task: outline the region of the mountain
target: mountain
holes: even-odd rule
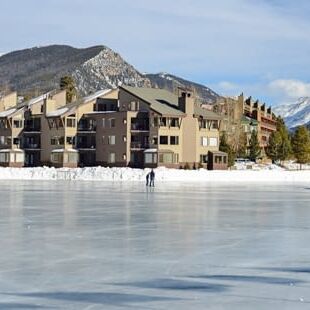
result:
[[[288,128],[293,129],[299,126],[304,125],[310,127],[310,97],[301,97],[296,103],[292,103],[288,104],[280,105],[273,108],[273,112],[277,115],[280,115],[283,119],[284,117],[285,122],[288,127]]]
[[[15,89],[22,95],[40,93],[58,87],[60,77],[66,75],[73,75],[78,89],[81,95],[85,95],[100,89],[115,87],[122,84],[131,86],[148,87],[157,87],[166,89],[172,91],[178,86],[193,89],[203,102],[213,103],[219,95],[207,87],[181,78],[170,74],[142,74],[130,64],[125,61],[120,55],[109,48],[105,46],[97,46],[86,48],[76,48],[64,45],[50,45],[52,46],[37,47],[13,52],[0,56],[0,86]]]
[[[183,87],[192,89],[200,100],[206,103],[211,103],[215,102],[219,95],[209,88],[203,85],[189,81],[179,77],[166,73],[160,73],[156,74],[146,74],[146,77],[150,79],[152,83],[152,85],[157,87],[166,89],[172,92],[178,87]]]

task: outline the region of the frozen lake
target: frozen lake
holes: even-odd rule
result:
[[[152,190],[137,182],[130,183],[43,181],[0,181],[0,228],[1,244],[0,267],[0,309],[185,309],[260,309],[310,309],[310,188],[302,185],[257,185],[243,186],[184,184],[162,183]]]

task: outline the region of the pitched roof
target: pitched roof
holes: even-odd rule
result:
[[[121,86],[121,88],[137,97],[146,102],[150,104],[150,108],[156,112],[162,115],[185,116],[185,113],[179,110],[178,103],[178,97],[174,94],[164,89],[152,88],[132,87],[130,86]]]
[[[106,90],[101,90],[96,92],[92,94],[77,100],[71,103],[61,107],[54,111],[49,112],[46,116],[49,117],[58,117],[63,116],[69,114],[69,115],[75,112],[76,108],[80,106],[81,105],[88,103],[98,98],[107,94],[112,91],[114,90],[112,89],[104,89]]]
[[[220,115],[214,112],[204,108],[199,105],[195,105],[194,110],[194,114],[196,117],[200,117],[211,120],[220,120],[224,118]]]

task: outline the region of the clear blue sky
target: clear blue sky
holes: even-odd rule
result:
[[[67,44],[77,47],[85,47],[93,45],[106,45],[117,51],[130,63],[143,72],[169,72],[206,85],[225,95],[235,95],[242,92],[272,104],[292,101],[301,96],[310,96],[310,79],[309,75],[310,61],[310,1],[306,0],[189,0],[158,0],[154,1],[144,0],[121,0],[117,1],[95,0],[0,0],[0,26],[1,32],[0,53],[35,46],[54,44]]]

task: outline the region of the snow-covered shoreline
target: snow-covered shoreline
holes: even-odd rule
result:
[[[299,182],[306,183],[310,183],[310,171],[288,171],[280,169],[266,170],[239,170],[217,171],[209,171],[204,169],[196,170],[186,170],[159,168],[155,170],[157,182],[191,182],[214,183],[258,183],[268,183],[272,182],[279,183],[287,182],[294,183]],[[0,180],[63,180],[108,181],[145,181],[145,177],[149,169],[113,168],[94,167],[69,169],[71,168],[60,168],[60,169],[44,167],[38,167],[36,168],[0,168]]]

